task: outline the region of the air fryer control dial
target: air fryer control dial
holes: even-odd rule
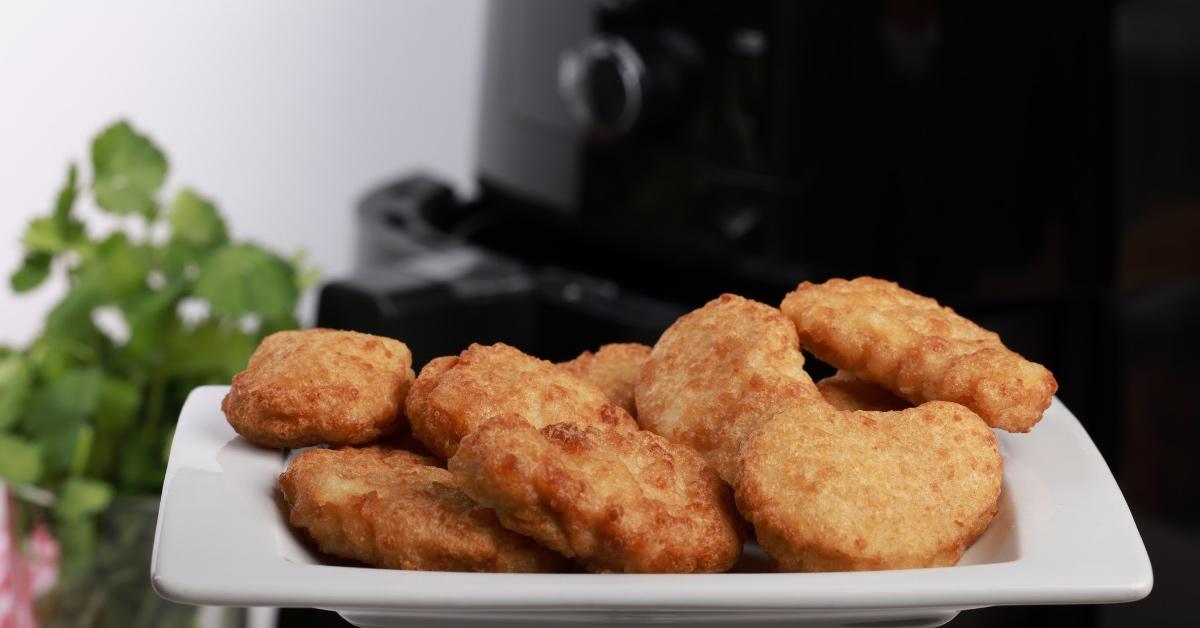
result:
[[[573,116],[588,129],[607,135],[621,134],[632,128],[642,113],[646,97],[646,64],[636,48],[621,36],[601,35],[589,38],[577,46],[562,52],[559,69],[559,90]]]

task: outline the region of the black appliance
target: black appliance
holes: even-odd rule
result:
[[[1150,128],[1170,100],[1172,123],[1195,135],[1200,125],[1176,99],[1196,104],[1197,28],[1173,23],[1197,12],[1176,1],[1071,3],[898,0],[867,2],[810,1],[510,0],[489,6],[476,196],[464,200],[436,176],[412,175],[370,193],[358,207],[358,267],[354,276],[330,282],[321,292],[317,324],[396,336],[410,344],[418,365],[476,342],[506,341],[545,359],[562,360],[607,341],[653,341],[679,315],[726,291],[775,304],[800,281],[871,273],[936,298],[1001,334],[1008,345],[1056,372],[1062,398],[1078,415],[1125,485],[1149,486],[1195,464],[1154,439],[1160,431],[1129,423],[1141,395],[1161,395],[1164,387],[1131,379],[1133,364],[1176,362],[1183,373],[1196,373],[1194,319],[1200,286],[1190,235],[1199,235],[1196,142],[1161,145],[1144,138],[1175,132]],[[1095,608],[1007,609],[965,614],[955,623],[1113,624]],[[1195,482],[1174,482],[1174,493],[1144,487],[1151,513],[1196,522]],[[1190,436],[1198,432],[1195,409],[1167,404],[1166,422]],[[1142,168],[1145,155],[1179,166],[1175,179],[1151,176]],[[1164,203],[1177,209],[1173,230],[1145,226]],[[1170,474],[1137,456],[1177,460]],[[1157,35],[1174,27],[1178,46]],[[1155,256],[1160,238],[1177,244]],[[1121,136],[1139,128],[1138,143]],[[813,376],[826,372],[814,359]]]
[[[984,2],[725,2],[517,0],[494,6],[488,22],[477,198],[462,200],[434,177],[414,176],[375,191],[359,206],[359,276],[329,284],[321,296],[319,323],[401,335],[414,346],[418,361],[461,350],[466,342],[505,340],[551,359],[566,358],[598,342],[621,339],[651,342],[676,316],[725,291],[775,304],[801,280],[873,273],[938,298],[1002,333],[1011,346],[1059,372],[1064,399],[1089,419],[1097,440],[1110,439],[1112,403],[1102,393],[1112,389],[1105,303],[1114,273],[1112,85],[1108,5],[994,7]]]

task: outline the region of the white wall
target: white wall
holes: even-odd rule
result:
[[[235,238],[252,238],[288,254],[302,248],[328,277],[345,273],[352,263],[352,204],[368,187],[415,168],[433,171],[468,192],[471,185],[482,48],[484,6],[482,0],[193,1],[111,0],[104,2],[0,2],[0,308],[0,344],[27,343],[39,329],[41,317],[63,290],[61,279],[24,296],[10,293],[7,278],[20,262],[18,239],[30,217],[46,210],[71,158],[86,164],[91,135],[117,117],[127,117],[164,147],[172,164],[168,190],[186,182],[218,200]]]

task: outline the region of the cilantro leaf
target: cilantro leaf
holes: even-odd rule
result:
[[[39,286],[50,274],[52,257],[49,253],[36,251],[26,254],[22,264],[13,274],[10,278],[10,284],[13,292],[18,293],[26,292]]]
[[[74,433],[74,443],[70,446],[71,458],[67,471],[74,476],[81,475],[85,470],[91,457],[94,442],[95,430],[91,425],[85,422],[81,424],[75,429],[70,431]]]
[[[0,357],[0,431],[5,430],[19,418],[21,408],[30,390],[33,380],[31,370],[24,356],[18,353],[9,353]]]
[[[247,335],[238,330],[209,321],[190,330],[180,327],[167,340],[167,369],[173,376],[225,383],[235,374],[243,369],[257,345],[257,339]]]
[[[101,208],[116,214],[139,213],[148,217],[152,217],[156,209],[155,194],[164,182],[167,171],[167,162],[165,157],[149,138],[138,133],[124,120],[111,126],[95,138],[92,147],[92,161],[94,174],[93,189],[97,203]]]
[[[26,266],[30,266],[29,259],[35,253],[56,253],[65,251],[84,239],[85,231],[82,223],[71,216],[71,211],[77,195],[77,169],[72,163],[68,170],[67,180],[57,194],[54,208],[50,216],[34,219],[27,228],[22,237],[22,242],[29,251],[26,258]],[[48,272],[49,255],[43,255],[46,259],[45,266]]]
[[[64,225],[68,223],[71,219],[71,212],[78,193],[78,176],[77,167],[73,163],[69,165],[67,180],[57,194],[53,216],[55,220]]]
[[[148,269],[143,252],[129,242],[124,233],[115,232],[96,247],[94,260],[85,269],[85,276],[81,277],[81,282],[95,282],[108,298],[117,299],[144,287]]]
[[[78,283],[48,314],[43,330],[42,339],[89,341],[100,334],[91,320],[91,312],[105,300],[101,287],[90,281]]]
[[[84,229],[81,223],[70,221],[62,223],[52,216],[32,219],[20,240],[30,252],[57,253],[69,250],[75,244],[82,240],[84,235]]]
[[[171,245],[182,243],[196,250],[207,251],[228,241],[226,226],[212,202],[188,188],[184,188],[176,196],[172,202],[167,218],[172,230]]]
[[[71,337],[44,332],[31,344],[26,353],[29,364],[40,380],[38,388],[43,387],[46,382],[57,380],[82,361],[90,362],[95,360],[96,347],[91,345],[92,340],[100,338],[100,331],[93,329],[89,331],[78,330]]]
[[[101,481],[83,478],[68,478],[63,484],[54,508],[55,514],[60,517],[67,520],[83,518],[97,513],[104,509],[111,501],[113,494],[112,487],[107,483]]]
[[[75,465],[77,448],[84,426],[80,424],[73,424],[54,431],[38,434],[36,439],[42,449],[44,462],[47,472],[54,474],[65,474]]]
[[[275,318],[290,315],[295,307],[298,294],[294,268],[279,257],[251,244],[221,247],[201,264],[194,291],[195,295],[208,302],[214,314],[236,320],[248,314],[257,314],[264,318]]]
[[[75,464],[79,442],[83,434],[84,423],[97,407],[103,375],[99,367],[69,369],[59,378],[46,384],[33,395],[28,404],[28,411],[22,420],[23,429],[42,446],[47,468],[53,472],[65,472]]]
[[[308,263],[307,258],[307,254],[304,250],[300,250],[291,256],[288,260],[295,270],[298,290],[303,293],[317,283],[320,277],[320,272],[317,267]]]
[[[69,370],[56,380],[46,383],[31,400],[28,414],[25,418],[27,427],[32,434],[51,430],[64,425],[81,421],[94,411],[98,403],[103,374],[99,367],[83,367]]]
[[[171,330],[180,324],[175,313],[176,304],[184,292],[185,286],[181,283],[176,283],[160,290],[138,292],[121,301],[121,308],[130,329],[130,339],[121,349],[121,357],[129,361],[135,368],[142,369],[158,364],[163,351],[164,339]]]
[[[145,287],[146,278],[149,272],[145,252],[131,244],[123,233],[118,232],[111,235],[93,249],[88,260],[82,263],[75,274],[75,282],[71,290],[51,311],[47,318],[44,333],[48,335],[84,339],[92,339],[96,330],[91,318],[93,311],[98,307],[130,298]]]
[[[130,427],[134,422],[141,403],[141,391],[138,386],[124,379],[111,376],[105,376],[99,390],[98,406],[95,417],[95,423],[98,429],[106,431],[116,432]]]
[[[13,484],[28,484],[37,481],[42,474],[43,467],[41,450],[37,445],[12,435],[0,434],[0,479]]]

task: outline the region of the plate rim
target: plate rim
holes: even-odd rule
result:
[[[336,610],[428,614],[490,610],[514,612],[593,612],[612,611],[674,613],[734,611],[796,614],[877,609],[964,609],[998,605],[1104,603],[1130,602],[1146,597],[1153,587],[1152,567],[1136,525],[1112,473],[1077,418],[1056,397],[1041,424],[1030,434],[999,434],[1006,459],[1006,486],[1013,486],[1020,554],[1013,561],[937,568],[869,572],[714,574],[486,574],[411,571],[293,563],[278,554],[270,541],[253,531],[256,524],[270,537],[268,526],[262,524],[262,504],[245,503],[231,492],[218,459],[222,455],[246,465],[282,465],[280,452],[248,446],[228,425],[218,407],[229,386],[204,386],[191,391],[181,412],[165,475],[151,563],[151,583],[160,596],[180,602],[232,606],[304,606]],[[1058,474],[1013,464],[1043,463],[1046,455],[1060,456]],[[1102,546],[1106,563],[1066,564],[1062,561],[1095,559],[1088,542]],[[1078,527],[1090,521],[1077,510],[1088,506],[1102,511],[1094,528]],[[1021,536],[1048,526],[1062,529],[1054,539]],[[1035,513],[1023,491],[1041,492]]]

